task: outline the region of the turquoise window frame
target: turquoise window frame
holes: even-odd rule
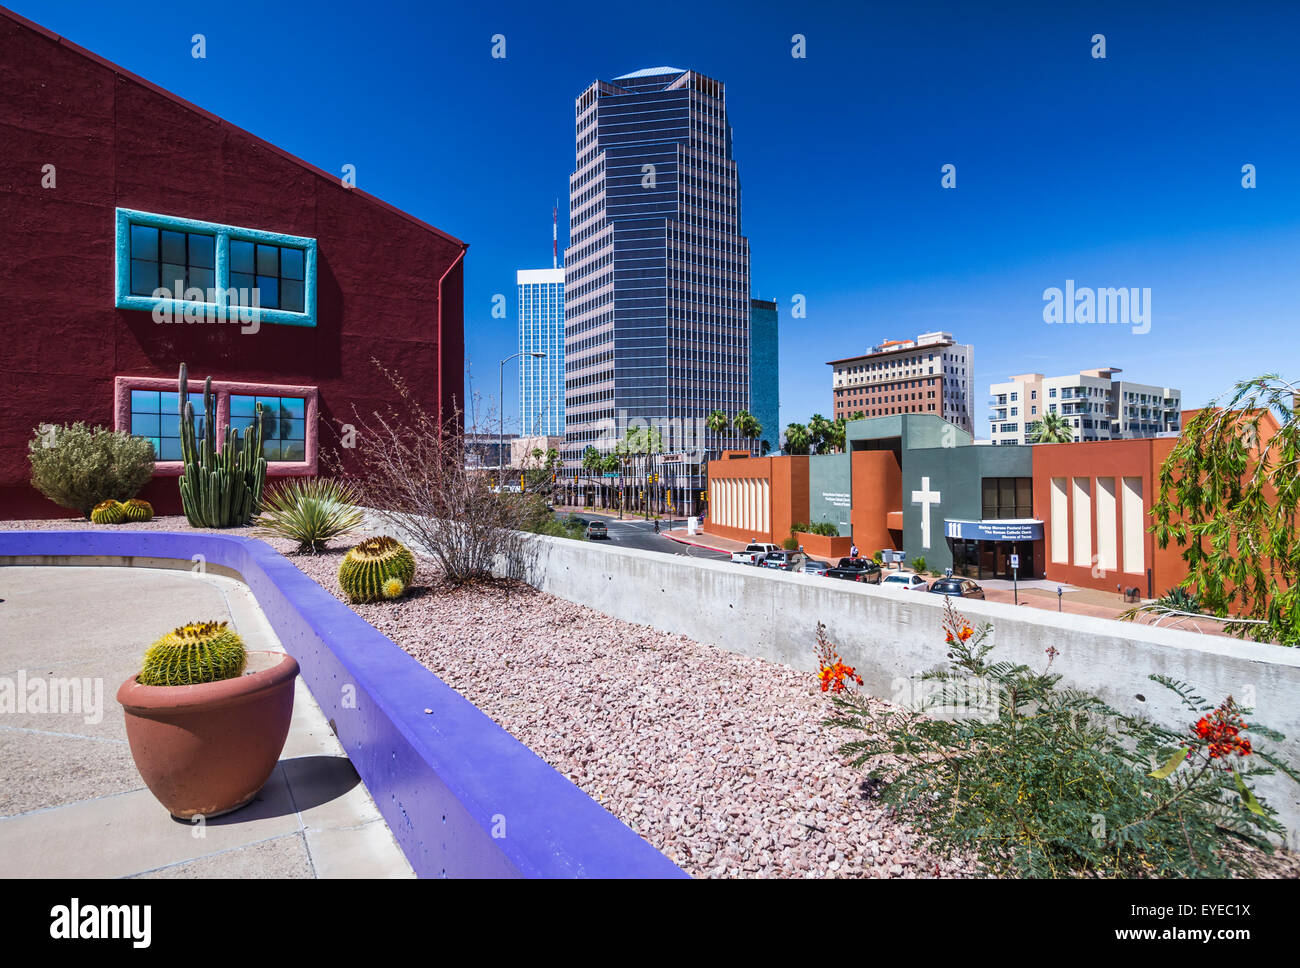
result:
[[[315,239],[128,209],[118,208],[116,212],[116,239],[115,304],[116,308],[152,312],[160,309],[179,320],[199,312],[214,321],[275,324],[316,327],[317,243]],[[130,280],[130,230],[133,225],[215,235],[215,302],[198,302],[132,294]],[[230,273],[229,243],[233,240],[297,248],[304,250],[304,312],[268,308],[254,308],[230,303],[228,296]]]

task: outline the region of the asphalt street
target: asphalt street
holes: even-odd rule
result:
[[[592,511],[584,511],[575,515],[585,521],[603,521],[609,530],[609,543],[616,546],[676,555],[725,561],[730,559],[728,555],[674,541],[654,532],[654,522],[640,518],[624,517],[621,521],[617,515]],[[562,519],[567,515],[557,512],[556,517]],[[680,523],[674,523],[671,527],[681,527]],[[665,527],[665,522],[660,521],[661,527]]]

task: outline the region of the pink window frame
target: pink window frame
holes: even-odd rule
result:
[[[235,381],[213,380],[212,386],[216,401],[216,422],[218,434],[223,434],[230,421],[230,394],[299,397],[305,399],[305,461],[268,461],[267,476],[315,476],[318,472],[318,388],[311,386],[287,385]],[[114,387],[114,424],[116,430],[131,432],[131,390],[177,391],[178,385],[176,379],[145,377],[116,376]],[[155,476],[181,476],[184,462],[172,460],[155,462]],[[190,391],[202,391],[203,381],[191,381]]]

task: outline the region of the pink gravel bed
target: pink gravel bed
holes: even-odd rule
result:
[[[960,877],[980,874],[974,862],[938,856],[884,806],[862,794],[863,771],[846,766],[835,750],[846,734],[819,725],[831,708],[811,675],[619,620],[517,583],[449,590],[420,587],[400,602],[352,606],[360,614],[694,877]],[[291,558],[302,570],[342,599],[336,577],[339,553]],[[433,578],[432,565],[422,560],[417,581]]]
[[[946,857],[930,848],[909,825],[863,791],[864,771],[846,766],[836,747],[852,734],[820,725],[831,705],[808,674],[626,622],[516,583],[449,589],[436,585],[436,565],[418,558],[417,586],[400,601],[351,607],[689,873],[698,877],[986,877],[979,863],[968,856]],[[121,526],[98,526],[83,520],[5,522],[0,528],[188,530],[183,516]],[[313,556],[289,555],[289,560],[346,604],[336,579],[342,549]],[[1300,856],[1284,851],[1260,861],[1260,877],[1300,877]],[[288,555],[294,545],[273,539],[267,543]],[[223,530],[225,534],[249,534],[252,528]]]

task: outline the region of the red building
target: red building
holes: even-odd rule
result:
[[[154,478],[142,494],[162,513],[179,512],[175,382],[180,362],[188,363],[192,390],[211,374],[218,397],[218,425],[247,423],[258,401],[273,414],[266,450],[270,477],[314,474],[322,448],[334,443],[328,427],[393,403],[392,387],[370,360],[398,373],[429,411],[449,415],[463,403],[463,258],[468,245],[0,7],[0,142],[5,147],[0,179],[0,277],[6,332],[0,363],[0,518],[70,516],[31,488],[27,446],[39,424],[82,422],[130,431],[154,440],[160,458]]]

